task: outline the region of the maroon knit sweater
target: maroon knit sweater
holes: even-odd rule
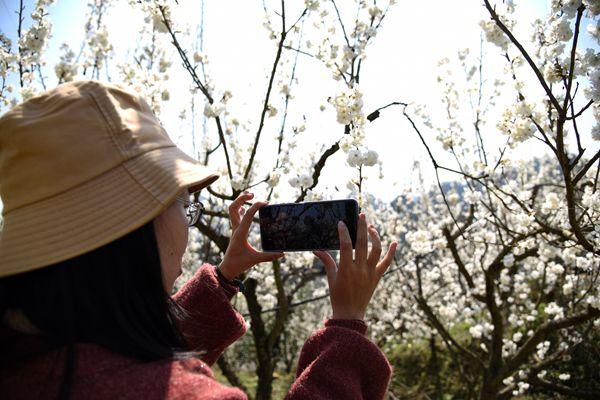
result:
[[[191,280],[176,293],[174,299],[193,315],[183,323],[182,328],[191,350],[199,347],[209,350],[201,360],[192,358],[181,361],[164,360],[144,362],[115,353],[93,343],[77,343],[76,348],[76,366],[71,394],[71,399],[207,399],[248,400],[242,390],[224,385],[215,380],[211,368],[224,349],[244,334],[247,329],[244,319],[229,302],[239,289],[216,275],[214,266],[204,263]],[[365,336],[366,326],[363,321],[334,319],[327,319],[322,328],[313,333],[305,343],[299,357],[296,379],[286,396],[287,400],[310,399],[314,400],[327,399],[383,399],[391,376],[391,367],[381,350]],[[43,399],[56,397],[61,382],[64,365],[64,353],[55,350],[44,352],[41,337],[22,334],[11,329],[1,328],[0,336],[0,399]]]

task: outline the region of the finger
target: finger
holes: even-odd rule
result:
[[[232,230],[236,230],[239,225],[241,221],[240,208],[245,202],[249,200],[253,197],[253,193],[244,192],[237,197],[229,206],[229,214],[232,225]]]
[[[340,246],[340,257],[339,268],[344,268],[352,265],[353,261],[353,254],[352,243],[350,235],[348,229],[343,221],[338,221],[338,231]]]
[[[328,252],[318,250],[312,252],[323,262],[329,283],[330,288],[335,281],[335,279],[337,272],[337,266],[334,260]]]
[[[243,192],[230,204],[229,208],[232,209],[237,209],[254,196],[254,194],[249,192]]]
[[[234,231],[238,228],[241,221],[241,215],[240,217],[239,207],[237,210],[233,210],[233,212],[230,208],[230,216],[232,231]]]
[[[366,218],[364,213],[360,213],[359,218],[357,232],[356,246],[355,250],[356,264],[362,267],[365,266],[367,258],[368,241],[367,236],[367,227]]]
[[[238,228],[241,222],[241,220],[245,214],[246,213],[246,209],[244,207],[240,207],[238,212],[236,213],[237,221],[238,222],[234,225],[236,226],[232,226],[234,232],[237,228]]]
[[[397,246],[397,242],[394,241],[390,246],[384,257],[377,266],[376,269],[380,276],[384,276],[383,275],[387,270],[391,264],[391,263],[394,258]]]
[[[241,219],[237,210],[232,209],[230,205],[229,209],[229,213],[231,224],[232,230],[235,231],[239,225]]]
[[[229,212],[232,225],[232,230],[235,231],[239,225],[244,214],[243,208],[243,204],[246,204],[248,200],[250,200],[254,194],[245,192],[236,198],[229,207]]]
[[[267,202],[255,202],[245,213],[243,217],[240,222],[239,226],[235,233],[236,234],[239,232],[240,235],[247,237],[253,218],[258,209],[269,203]]]
[[[376,267],[381,255],[382,250],[380,238],[378,233],[374,226],[370,225],[368,230],[371,241],[372,247],[371,245],[371,250],[369,254],[367,262],[369,269],[373,269]]]

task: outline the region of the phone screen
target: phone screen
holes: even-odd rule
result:
[[[294,251],[317,250],[339,250],[339,239],[337,227],[338,221],[342,219],[348,228],[352,241],[353,249],[355,246],[359,208],[356,200],[350,199],[337,200],[297,203],[276,204],[264,206],[259,209],[261,241],[263,251]]]

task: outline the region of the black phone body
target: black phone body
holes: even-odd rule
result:
[[[275,204],[264,206],[259,209],[260,230],[262,250],[271,252],[282,251],[339,250],[339,239],[337,225],[340,220],[344,221],[349,230],[353,248],[355,248],[359,208],[357,201],[353,199],[344,199],[298,203],[289,203]]]

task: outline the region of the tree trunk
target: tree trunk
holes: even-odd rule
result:
[[[493,376],[489,376],[489,372],[485,372],[484,375],[483,384],[481,390],[479,394],[479,400],[496,400],[498,397],[499,388],[497,383],[494,382],[495,380]]]
[[[259,364],[257,370],[258,378],[258,382],[255,399],[258,400],[271,400],[272,391],[273,375],[273,367],[270,361],[267,363],[259,361]]]
[[[245,392],[248,393],[248,389],[243,384],[229,363],[225,353],[223,353],[217,361],[217,363],[223,374],[227,379],[230,384],[236,387],[238,387]]]
[[[264,322],[261,315],[262,308],[257,299],[256,292],[257,281],[251,277],[245,280],[246,287],[244,293],[247,301],[248,307],[251,317],[251,323],[250,328],[252,332],[257,356],[257,370],[256,370],[258,381],[256,392],[255,400],[271,400],[274,364],[268,343],[269,335],[266,330]]]

